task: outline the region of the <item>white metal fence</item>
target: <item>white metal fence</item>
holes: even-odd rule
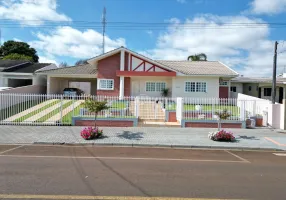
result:
[[[269,106],[269,102],[264,100],[221,99],[215,98],[173,98],[151,97],[124,97],[124,98],[105,96],[80,96],[68,97],[61,95],[48,95],[26,94],[0,94],[0,124],[27,125],[71,125],[73,117],[81,117],[94,119],[94,113],[88,111],[84,106],[84,101],[88,98],[92,98],[99,101],[106,101],[109,108],[99,113],[97,118],[138,118],[142,120],[166,121],[168,112],[176,112],[176,118],[179,123],[182,119],[200,120],[213,120],[217,119],[215,113],[225,109],[231,115],[228,120],[240,121],[255,116],[263,116]]]

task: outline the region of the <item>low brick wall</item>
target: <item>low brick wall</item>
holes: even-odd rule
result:
[[[166,113],[165,120],[167,122],[177,122],[176,113],[176,111],[166,111],[165,115]]]
[[[193,128],[217,128],[218,126],[218,125],[217,121],[212,120],[208,121],[202,121],[204,120],[198,121],[187,121],[183,120],[182,123],[182,127]],[[225,121],[221,123],[221,127],[224,128],[246,128],[246,123],[242,121]]]
[[[138,122],[138,119],[136,118],[103,118],[96,120],[96,122],[97,126],[104,127],[133,127],[137,126]],[[93,126],[95,121],[89,118],[77,117],[73,117],[72,124],[74,126]]]

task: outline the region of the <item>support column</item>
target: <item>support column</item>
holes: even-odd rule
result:
[[[120,76],[120,87],[119,94],[119,98],[121,101],[124,97],[124,77],[122,76]],[[125,67],[125,51],[123,50],[121,50],[120,57],[120,71],[124,71]]]
[[[231,80],[229,80],[228,83],[228,98],[232,98],[231,93]]]
[[[282,115],[284,119],[280,121],[284,122],[283,126],[284,128],[282,129],[286,130],[286,86],[284,86],[283,89],[283,115]]]
[[[124,77],[122,76],[120,76],[120,87],[119,94],[119,98],[121,101],[124,97]]]

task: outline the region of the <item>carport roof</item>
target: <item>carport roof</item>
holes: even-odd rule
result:
[[[80,75],[84,75],[97,74],[97,70],[96,66],[95,66],[88,64],[83,64],[85,65],[74,66],[61,68],[53,69],[42,70],[35,72],[38,73],[50,74],[61,75],[75,75],[79,74]]]

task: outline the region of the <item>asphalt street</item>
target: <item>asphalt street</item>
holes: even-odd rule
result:
[[[150,197],[158,197],[157,199],[179,198],[202,199],[286,199],[286,153],[278,152],[211,150],[159,148],[104,147],[80,146],[2,145],[0,149],[0,199],[135,199],[153,199]]]

